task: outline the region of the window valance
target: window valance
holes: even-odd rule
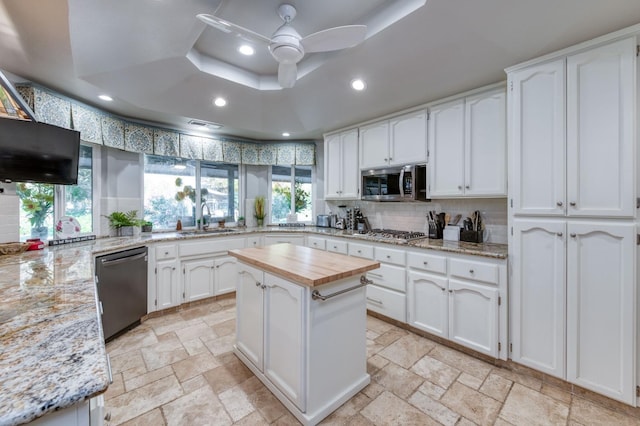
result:
[[[34,111],[38,120],[48,124],[79,131],[83,141],[132,152],[223,162],[235,164],[262,165],[315,165],[315,146],[314,142],[288,142],[284,143],[272,142],[259,143],[235,139],[227,137],[213,138],[191,135],[177,130],[150,126],[125,120],[38,86],[30,85],[18,85],[17,90]]]

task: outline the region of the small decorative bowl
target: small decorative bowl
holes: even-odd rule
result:
[[[30,247],[31,243],[13,242],[8,243],[0,243],[0,255],[8,255],[19,254],[24,252]]]

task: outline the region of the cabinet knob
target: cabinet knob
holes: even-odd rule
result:
[[[452,293],[454,291],[450,289],[449,292]]]
[[[570,202],[570,204],[569,202],[570,206],[575,207],[576,206],[576,202]]]
[[[107,412],[104,417],[105,422],[106,421],[110,421],[111,419],[111,412]]]
[[[393,160],[392,159],[392,157],[389,157],[389,161]]]
[[[443,292],[447,290],[443,287],[441,287],[441,289]]]
[[[462,190],[462,186],[460,184],[458,187],[459,190]]]
[[[256,287],[260,287],[261,285],[261,283],[259,282],[257,282],[255,283]]]
[[[386,158],[384,158],[384,161],[388,161],[388,159]]]
[[[474,274],[474,270],[472,269],[470,269],[469,272],[470,274]]]
[[[172,270],[176,270],[176,267],[172,267]]]
[[[386,256],[387,259],[391,259],[391,256],[389,255]]]
[[[556,235],[559,237],[562,237],[563,235],[563,233],[562,232],[558,232]]]
[[[559,201],[555,204],[559,207],[562,207],[563,206],[563,202],[561,201]]]
[[[334,245],[333,248],[336,249],[337,249],[337,246]]]
[[[166,250],[164,254],[166,255],[169,255],[169,252],[167,251]]]
[[[357,253],[361,253],[361,250],[357,250]]]
[[[423,265],[427,266],[425,265],[428,265],[428,263],[429,262],[425,261],[424,260]]]
[[[570,237],[575,238],[576,238],[576,234],[575,233],[571,233],[570,236]]]
[[[465,187],[466,189],[470,189],[470,185],[466,185]]]
[[[263,290],[267,288],[267,286],[265,285],[261,285],[261,287]]]

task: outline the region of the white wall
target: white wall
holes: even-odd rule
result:
[[[10,184],[2,183],[0,187],[4,189],[4,192],[0,194],[0,243],[9,242],[14,242],[19,241],[19,199],[16,193],[14,183]]]
[[[244,212],[246,224],[248,226],[257,226],[257,221],[253,214],[255,197],[261,195],[268,199],[269,193],[269,189],[268,185],[269,181],[269,166],[250,166],[248,165],[244,167],[246,172],[245,187],[245,207]],[[269,213],[267,204],[266,208],[267,214]]]

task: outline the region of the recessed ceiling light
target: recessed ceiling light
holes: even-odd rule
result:
[[[283,132],[282,135],[284,137],[289,137],[290,135],[291,134],[287,132]]]
[[[105,94],[103,94],[98,96],[99,98],[100,99],[104,101],[113,101],[113,98]]]
[[[214,104],[219,107],[224,107],[227,103],[226,99],[221,97],[216,97],[214,101]]]
[[[253,47],[249,45],[244,44],[240,46],[238,50],[241,54],[248,56],[254,55],[255,51]]]
[[[355,79],[351,81],[351,86],[354,90],[358,91],[362,91],[366,88],[366,84],[363,80],[359,79]]]

